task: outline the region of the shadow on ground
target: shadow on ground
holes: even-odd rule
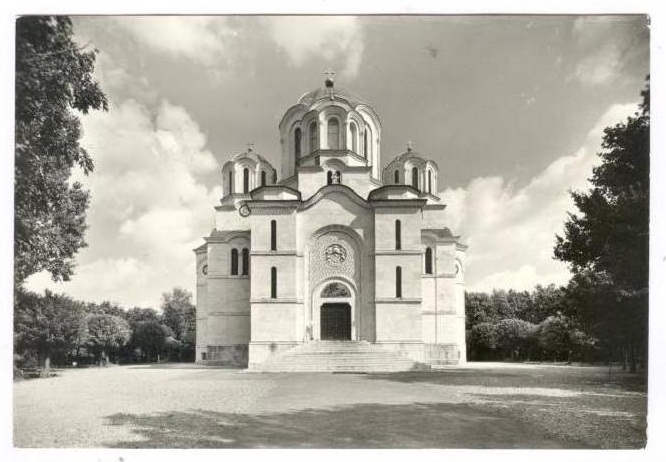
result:
[[[450,368],[433,371],[414,371],[395,373],[375,373],[363,375],[370,380],[385,380],[406,383],[420,382],[454,386],[466,386],[472,384],[479,386],[494,387],[526,387],[575,389],[588,388],[612,389],[646,393],[647,378],[641,374],[631,374],[625,371],[615,370],[609,375],[607,369],[596,367],[536,367],[517,366],[499,369],[478,369]]]
[[[342,408],[309,410],[257,415],[225,413],[207,411],[179,412],[140,415],[116,414],[108,417],[109,425],[128,426],[142,441],[121,441],[109,446],[119,448],[586,448],[583,443],[553,437],[526,423],[502,414],[490,408],[460,404],[418,404],[390,405],[368,404]]]

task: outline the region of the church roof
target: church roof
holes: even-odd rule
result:
[[[300,97],[297,103],[310,107],[318,101],[320,100],[331,99],[331,97],[345,100],[353,107],[363,104],[369,105],[361,97],[354,93],[345,89],[333,86],[328,87],[324,87],[313,90],[306,93]]]
[[[420,153],[415,151],[410,148],[406,151],[396,157],[391,161],[389,165],[395,163],[400,163],[412,158],[416,158],[428,162],[430,162],[436,166],[438,164],[433,160],[425,156]]]
[[[250,149],[246,150],[246,151],[236,154],[228,161],[225,164],[233,163],[243,159],[248,159],[252,160],[257,163],[267,164],[272,167],[270,163],[264,157]]]

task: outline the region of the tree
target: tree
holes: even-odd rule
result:
[[[102,362],[108,361],[108,353],[120,348],[128,342],[130,337],[130,327],[126,320],[117,316],[105,314],[93,314],[88,315],[86,319],[88,330],[88,337],[87,342],[96,359]]]
[[[566,360],[570,362],[576,357],[580,355],[581,349],[586,341],[586,337],[583,332],[578,329],[575,322],[571,319],[562,315],[557,315],[546,318],[538,327],[538,337],[540,346],[546,354],[548,358],[555,360]]]
[[[92,76],[96,51],[78,47],[73,40],[73,29],[69,17],[26,16],[17,20],[16,40],[15,155],[15,286],[20,286],[27,277],[42,270],[48,270],[54,280],[68,280],[73,273],[73,256],[85,243],[84,238],[86,210],[89,203],[89,194],[79,182],[69,182],[72,167],[79,166],[86,175],[93,170],[93,160],[79,142],[82,135],[81,125],[76,112],[86,113],[90,110],[108,109],[106,97]]]
[[[532,339],[536,330],[536,326],[529,322],[520,319],[512,318],[507,318],[501,320],[496,326],[496,330],[497,346],[503,350],[504,358],[517,359],[524,359],[525,356],[529,357],[530,347],[532,343]]]
[[[624,326],[625,334],[605,339],[608,344],[620,342],[629,352],[632,373],[636,371],[636,357],[646,358],[647,350],[648,268],[649,230],[649,184],[650,94],[649,85],[642,93],[643,101],[640,106],[640,110],[625,122],[605,129],[600,156],[602,163],[593,170],[593,176],[589,180],[592,186],[588,192],[571,192],[572,197],[578,210],[578,214],[569,214],[565,227],[564,237],[557,236],[554,251],[555,258],[569,263],[573,273],[591,281],[603,281],[594,294],[607,300],[607,325],[598,331],[611,335],[618,333],[621,323],[630,323]],[[581,305],[576,308],[580,313],[580,318],[590,318],[584,312],[594,307]]]
[[[195,308],[192,302],[192,294],[188,291],[176,286],[171,293],[162,293],[162,314],[164,323],[173,330],[174,336],[177,340],[184,340],[192,321],[195,317]]]
[[[471,341],[470,350],[475,355],[474,359],[484,360],[493,359],[495,355],[495,351],[497,347],[497,329],[495,324],[488,322],[482,322],[473,326],[471,330]]]
[[[171,329],[155,320],[149,320],[147,321],[139,321],[134,327],[132,331],[132,344],[137,347],[140,348],[145,360],[150,361],[160,353],[165,348],[167,339],[171,334]]]
[[[16,351],[32,350],[36,352],[47,376],[50,369],[52,357],[57,354],[63,354],[68,350],[82,343],[87,336],[87,327],[85,321],[85,308],[83,304],[75,301],[64,295],[58,295],[46,290],[44,296],[22,290],[18,290],[15,295],[15,307],[14,325],[15,347]]]

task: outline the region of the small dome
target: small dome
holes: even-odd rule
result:
[[[264,157],[250,149],[245,151],[234,155],[227,163],[231,162],[232,163],[236,162],[242,159],[250,159],[258,163],[270,164]]]

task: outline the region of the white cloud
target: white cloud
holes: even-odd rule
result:
[[[117,24],[134,36],[138,41],[156,51],[176,57],[183,57],[207,66],[213,66],[226,60],[225,55],[228,51],[228,41],[236,36],[236,32],[227,26],[227,18],[216,16],[204,16],[200,17],[182,16],[143,16],[141,17],[124,17],[117,19]]]
[[[266,19],[269,34],[275,42],[286,54],[293,66],[300,67],[308,60],[314,57],[320,57],[325,60],[342,66],[341,75],[349,79],[354,78],[357,74],[361,64],[364,48],[363,36],[361,26],[357,18],[340,16],[330,17],[272,17]]]
[[[561,234],[567,211],[575,211],[568,191],[585,189],[593,167],[598,161],[596,154],[600,148],[604,128],[622,121],[637,110],[635,105],[614,105],[606,112],[588,134],[583,146],[571,155],[560,157],[522,188],[516,189],[513,184],[499,177],[483,177],[472,180],[466,188],[448,189],[441,194],[444,202],[448,204],[447,211],[449,222],[455,232],[463,235],[469,245],[466,276],[468,290],[489,290],[493,288],[505,288],[528,289],[537,284],[562,284],[568,282],[569,274],[564,263],[552,259],[552,252],[556,234]]]
[[[95,172],[83,180],[93,193],[88,215],[90,227],[87,237],[90,246],[77,257],[80,264],[71,282],[55,284],[43,272],[29,279],[28,286],[36,291],[46,287],[59,292],[64,291],[76,298],[96,301],[109,300],[118,302],[125,306],[143,305],[156,306],[162,293],[178,285],[194,290],[194,258],[191,251],[212,228],[213,206],[222,194],[218,187],[207,188],[202,177],[217,170],[217,163],[206,147],[206,139],[197,124],[184,109],[164,101],[152,110],[134,100],[128,100],[118,105],[113,105],[108,113],[93,113],[83,118],[84,136],[83,143],[94,156],[96,164]]]

